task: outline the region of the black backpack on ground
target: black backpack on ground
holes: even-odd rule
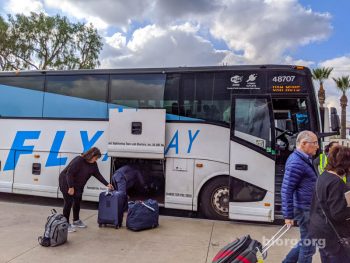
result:
[[[63,244],[67,241],[68,231],[68,223],[66,219],[62,214],[58,214],[56,210],[52,208],[51,213],[52,213],[47,219],[43,236],[39,236],[38,239],[39,244],[45,247],[46,247],[53,246],[51,247],[57,246]]]

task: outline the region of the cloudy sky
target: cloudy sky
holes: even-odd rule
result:
[[[273,63],[306,65],[312,68],[323,66],[335,68],[332,77],[350,74],[350,35],[347,27],[350,23],[350,0],[344,0],[168,0],[13,0],[0,0],[0,14],[4,17],[9,14],[36,12],[44,12],[49,15],[60,14],[66,16],[72,21],[91,23],[97,28],[104,41],[104,48],[100,55],[101,68],[188,66],[254,64],[269,64]],[[328,106],[338,106],[340,94],[336,89],[333,80],[325,81]]]

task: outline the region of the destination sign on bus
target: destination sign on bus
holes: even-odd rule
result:
[[[302,75],[295,73],[297,74],[291,74],[290,72],[286,72],[280,71],[282,72],[271,72],[268,77],[268,89],[269,89],[271,93],[297,93],[306,92],[305,89],[305,77]]]

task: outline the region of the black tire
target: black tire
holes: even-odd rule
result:
[[[226,177],[219,177],[210,181],[210,182],[206,184],[201,194],[200,199],[200,208],[201,212],[206,218],[211,219],[224,220],[228,220],[229,204],[229,176]]]
[[[102,226],[102,224],[99,224],[100,229]]]

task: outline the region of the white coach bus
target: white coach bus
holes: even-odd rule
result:
[[[115,170],[127,163],[137,163],[144,168],[153,187],[152,197],[157,199],[166,208],[199,211],[207,218],[220,219],[235,219],[272,222],[281,216],[280,189],[285,161],[295,146],[295,139],[299,131],[307,129],[318,133],[327,131],[321,129],[321,120],[309,69],[297,66],[264,65],[260,66],[231,66],[180,68],[105,70],[49,71],[7,72],[0,73],[0,191],[4,192],[61,198],[58,186],[58,176],[71,159],[94,146],[99,147],[104,154],[98,163],[101,172],[108,181]],[[94,178],[87,183],[83,200],[97,201],[99,193],[104,189]],[[334,130],[338,129],[337,115],[335,111],[331,116]],[[136,191],[131,194],[131,198],[144,198]],[[326,128],[330,121],[322,115]]]

